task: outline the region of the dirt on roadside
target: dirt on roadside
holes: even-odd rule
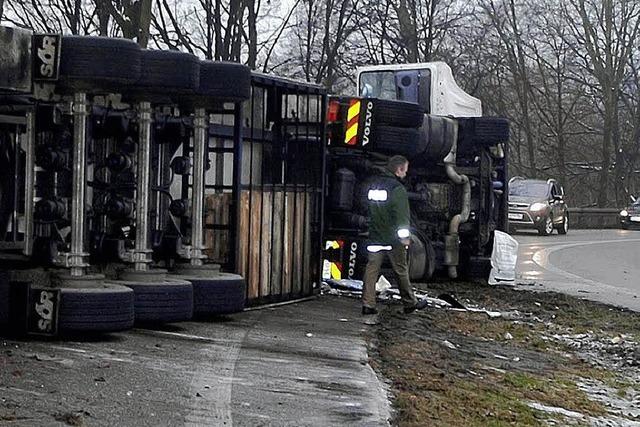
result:
[[[466,283],[441,282],[421,286],[430,296],[451,295],[465,306],[476,311],[431,307],[408,315],[402,314],[399,305],[388,305],[381,312],[369,338],[371,365],[389,384],[395,411],[394,425],[410,426],[591,425],[640,425],[640,314],[560,294]]]

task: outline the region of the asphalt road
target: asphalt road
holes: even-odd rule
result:
[[[519,251],[517,271],[518,283],[522,286],[541,285],[545,288],[563,292],[589,299],[640,311],[640,231],[621,230],[572,230],[565,236],[555,234],[545,237],[533,232],[523,232],[513,235],[519,243]]]
[[[180,323],[159,329],[136,328],[126,332],[89,338],[85,336],[49,341],[0,339],[0,425],[5,426],[185,426],[386,426],[390,417],[390,406],[385,386],[379,380],[369,364],[364,336],[370,327],[360,315],[360,301],[353,299],[324,296],[307,302],[246,312],[213,321]]]

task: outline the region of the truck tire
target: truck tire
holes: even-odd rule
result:
[[[376,99],[371,101],[373,102],[373,122],[376,126],[385,125],[407,128],[417,128],[421,126],[423,121],[424,111],[420,105],[412,102],[388,100],[382,99]]]
[[[244,309],[246,297],[246,282],[241,276],[227,273],[218,273],[214,276],[205,278],[187,278],[193,285],[194,307],[194,317],[200,317],[200,318],[240,312]]]
[[[116,284],[125,286],[132,289],[134,293],[135,322],[143,323],[155,322],[162,323],[185,321],[190,320],[193,316],[193,287],[191,283],[185,280],[165,279],[162,283],[144,282],[122,281],[113,282]]]
[[[435,269],[435,251],[429,241],[418,232],[418,235],[411,234],[411,244],[408,251],[409,257],[409,275],[411,281],[417,281],[428,280],[433,276]]]
[[[214,101],[221,102],[241,102],[250,98],[251,94],[251,72],[249,67],[238,63],[228,62],[200,61],[199,78],[199,85],[197,91],[197,95],[208,98],[211,97]]]
[[[418,149],[420,158],[426,161],[442,161],[450,151],[455,141],[455,123],[453,119],[432,115],[424,115],[424,119],[420,128],[420,137]]]
[[[411,158],[421,153],[424,149],[424,142],[418,129],[397,127],[393,126],[376,126],[372,131],[372,146],[371,150],[389,154],[399,154]]]
[[[141,53],[141,72],[140,77],[136,82],[134,86],[134,91],[138,93],[167,94],[190,94],[195,92],[199,85],[199,78],[200,66],[198,58],[192,54],[176,51],[143,50]]]
[[[122,286],[111,284],[105,284],[94,287],[73,287],[61,286],[61,298],[58,317],[58,328],[60,332],[113,332],[125,330],[131,328],[134,323],[134,293],[132,289]]]
[[[135,42],[125,39],[98,37],[74,36],[62,36],[58,87],[65,92],[85,91],[90,92],[109,90],[119,91],[124,86],[135,83],[140,78],[141,66],[141,49]]]
[[[9,278],[7,272],[0,270],[0,328],[8,325],[9,319],[9,312],[10,308],[9,297],[10,288],[9,283]]]
[[[427,255],[425,246],[421,239],[412,234],[410,238],[412,240],[408,250],[409,264],[409,277],[412,282],[420,280],[424,278],[427,268]]]
[[[473,139],[474,142],[483,144],[490,145],[508,141],[510,134],[509,122],[507,119],[498,117],[477,117],[473,119],[474,124]]]

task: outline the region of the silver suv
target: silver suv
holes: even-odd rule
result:
[[[508,215],[510,232],[519,229],[536,229],[540,235],[550,235],[555,228],[559,234],[567,234],[569,227],[569,220],[568,209],[564,201],[564,191],[561,185],[554,179],[544,180],[527,179],[520,177],[513,177],[509,183],[509,198],[508,202],[509,208]]]

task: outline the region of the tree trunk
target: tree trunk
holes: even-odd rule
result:
[[[222,27],[221,16],[221,0],[215,0],[214,26],[215,42],[215,54],[214,56],[216,60],[221,60],[223,51]]]
[[[80,19],[82,7],[82,4],[81,0],[74,0],[73,16],[71,17],[70,28],[73,35],[77,35],[80,34]]]
[[[313,14],[314,0],[308,0],[308,7],[306,35],[306,49],[304,63],[303,67],[306,81],[311,81],[311,62],[312,30]]]
[[[400,34],[401,37],[404,42],[406,50],[406,62],[415,63],[419,61],[418,37],[416,25],[416,16],[415,0],[400,0],[396,10],[398,17],[398,22]]]
[[[138,43],[142,48],[146,48],[148,44],[150,32],[151,17],[152,9],[152,0],[140,0],[140,15],[139,20],[138,39]]]
[[[612,117],[609,104],[610,100],[610,96],[605,93],[605,106],[604,104],[605,111],[603,135],[601,151],[602,160],[601,163],[601,169],[599,178],[598,203],[598,207],[606,207],[608,202],[608,179],[610,164],[610,148],[612,136]]]
[[[557,107],[556,114],[556,127],[557,149],[560,175],[559,177],[560,181],[563,185],[567,185],[566,151],[566,140],[564,128],[565,113],[562,100],[564,88],[563,89],[561,67],[560,61],[558,58],[556,65],[558,70],[556,76],[557,85],[556,102]]]
[[[108,31],[109,23],[111,15],[108,9],[104,6],[104,1],[111,1],[109,0],[96,0],[96,14],[98,18],[98,29],[99,35],[104,37],[108,36]]]
[[[213,26],[212,7],[211,0],[206,0],[204,4],[205,8],[206,18],[205,26],[206,24],[206,50],[205,57],[209,60],[213,59]]]
[[[238,33],[239,32],[238,25],[238,21],[239,9],[243,6],[241,1],[231,1],[229,5],[229,10],[226,30],[223,41],[223,51],[221,60],[231,60],[234,52]]]
[[[255,10],[255,0],[247,0],[248,20],[248,28],[249,32],[248,39],[248,60],[247,64],[252,70],[256,68],[257,56],[257,21],[257,10]]]

